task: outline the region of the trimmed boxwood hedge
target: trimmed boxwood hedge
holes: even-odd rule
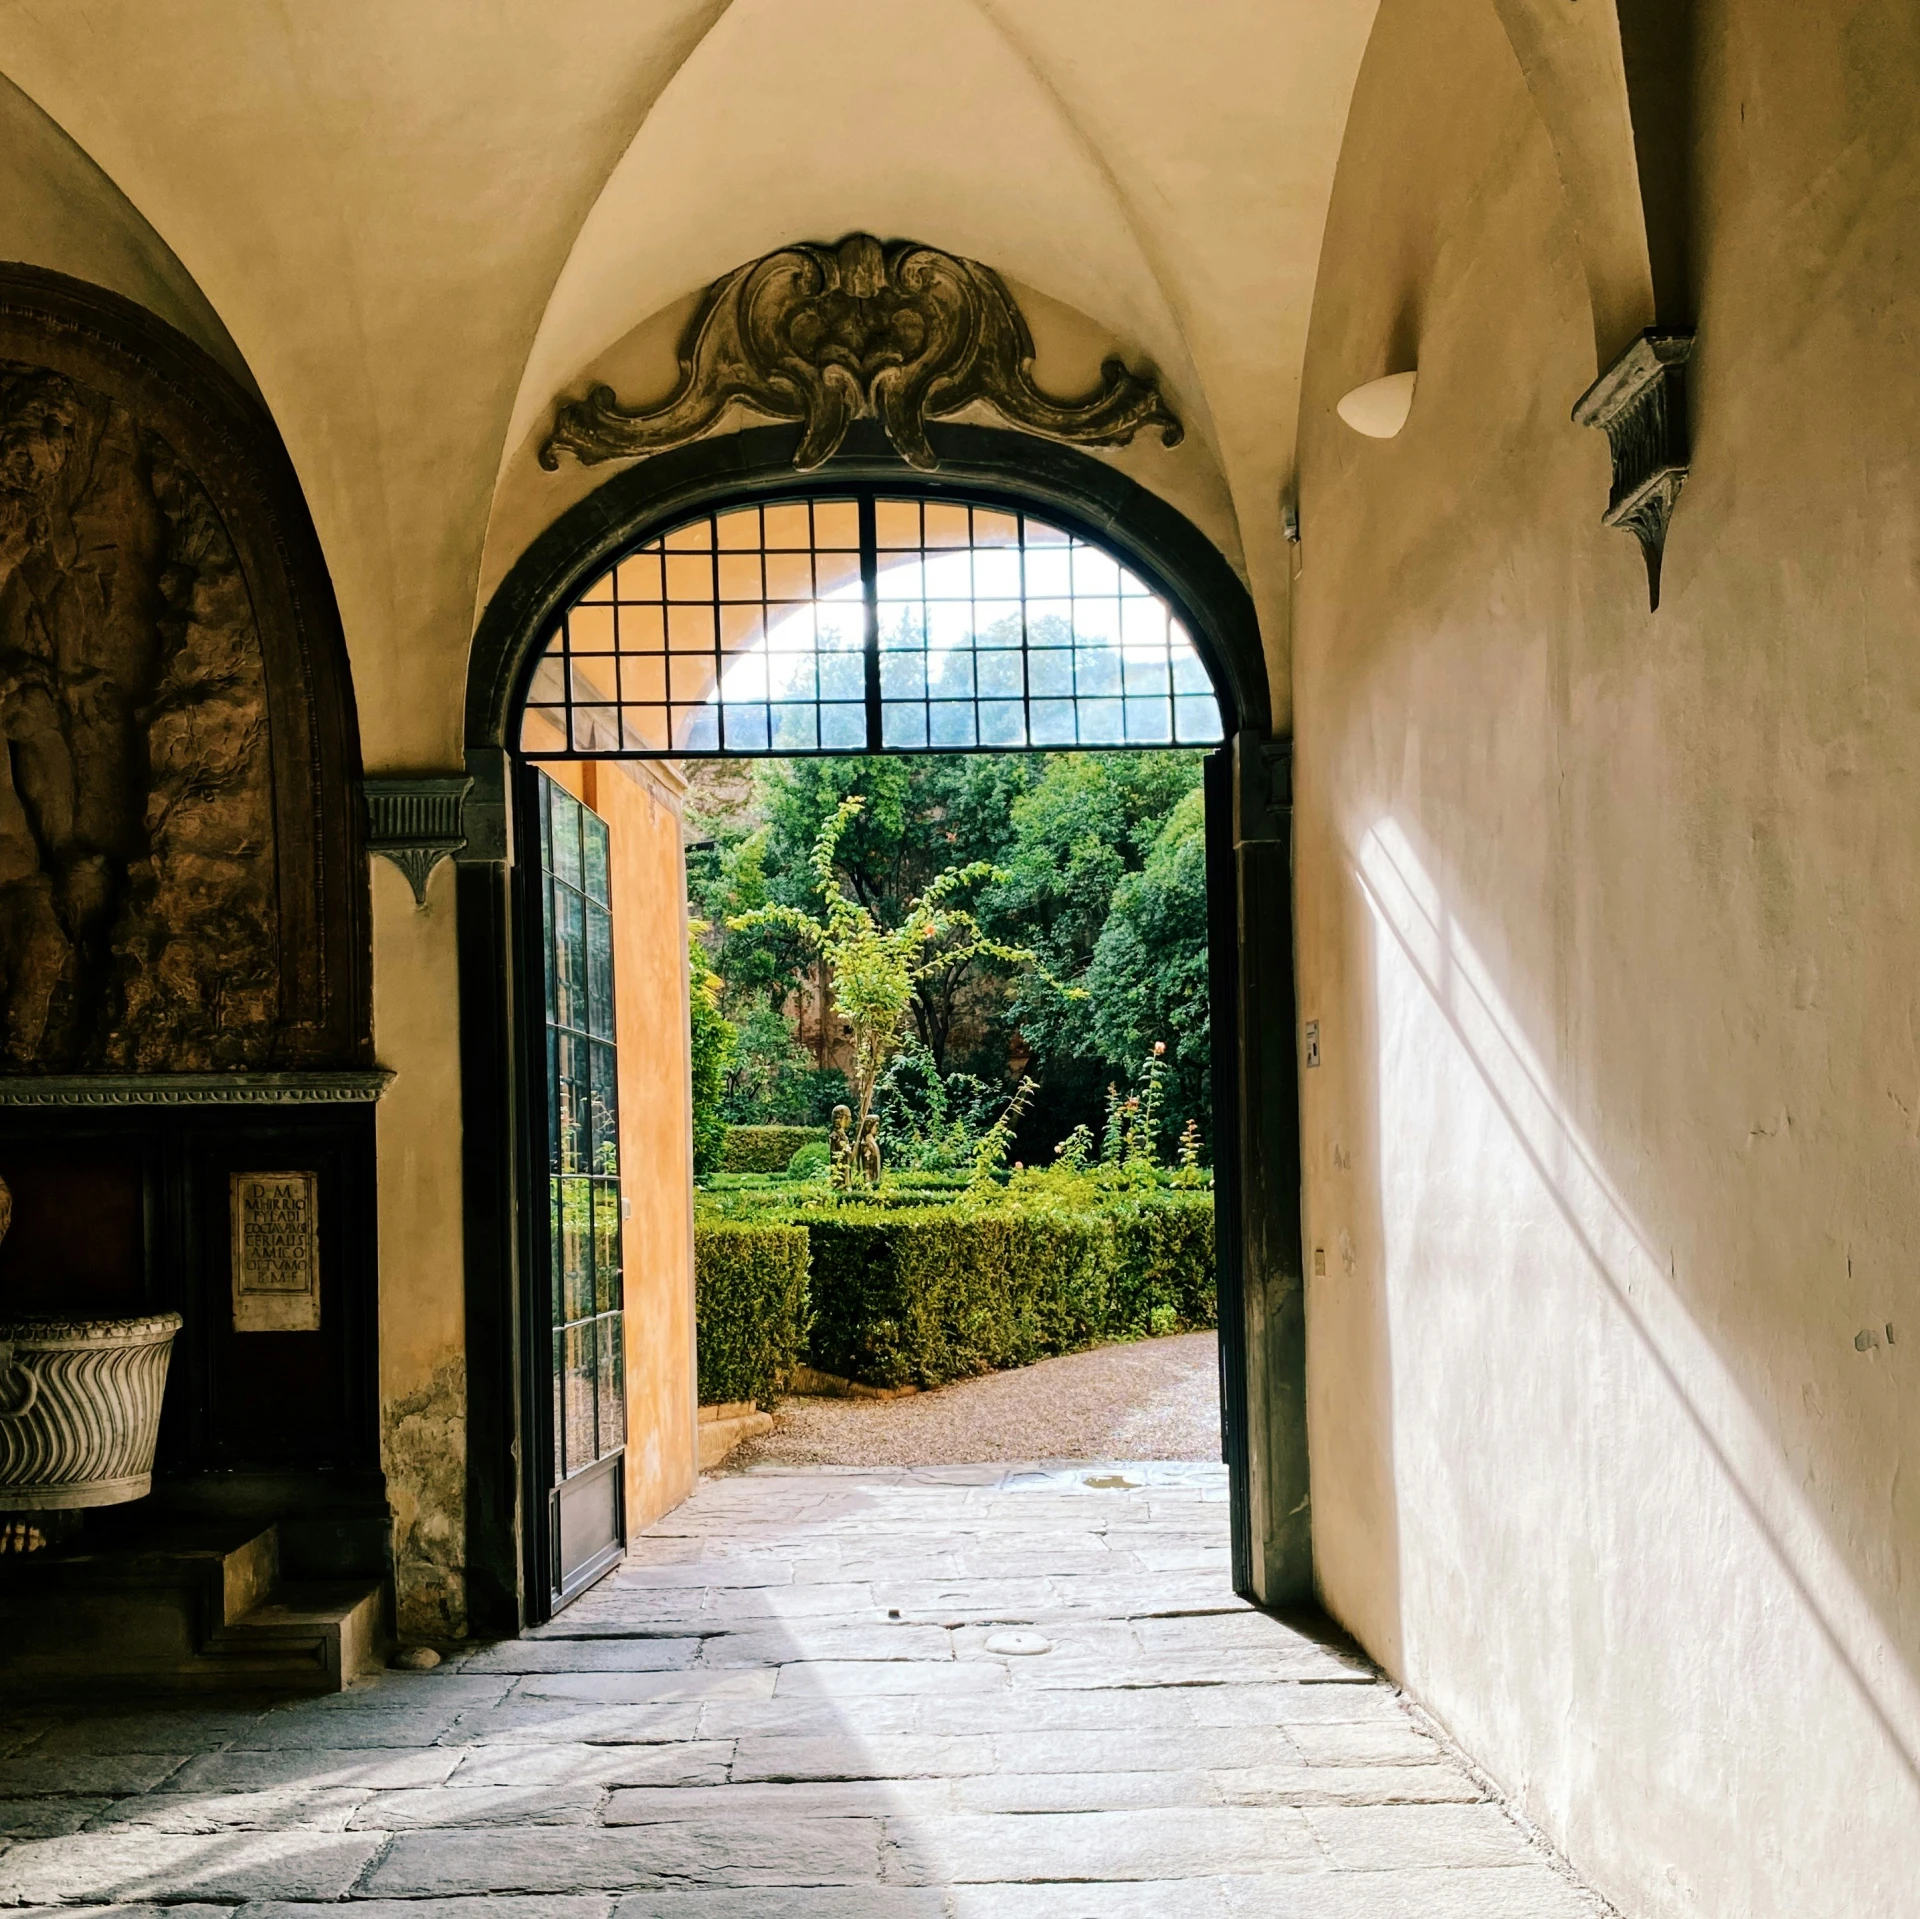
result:
[[[805,1214],[811,1263],[812,1363],[824,1370],[875,1384],[930,1386],[1116,1338],[1213,1324],[1215,1303],[1212,1195],[1163,1193],[1118,1197],[1095,1209],[1022,1203],[884,1208],[847,1205]]]
[[[795,1153],[803,1146],[816,1142],[825,1143],[829,1137],[825,1128],[768,1125],[764,1126],[729,1126],[726,1131],[719,1167],[721,1172],[778,1174],[786,1171]]]
[[[801,1224],[759,1221],[699,1220],[695,1229],[698,1398],[703,1405],[751,1401],[770,1407],[780,1378],[804,1357],[809,1326],[809,1233]]]

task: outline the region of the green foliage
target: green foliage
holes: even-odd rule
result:
[[[852,1058],[850,1078],[854,1138],[862,1137],[880,1075],[899,1046],[917,984],[958,963],[989,957],[1011,966],[1025,963],[1032,955],[986,937],[970,909],[955,903],[958,895],[995,875],[987,862],[945,868],[905,905],[898,925],[884,924],[872,908],[843,889],[837,863],[839,842],[860,821],[865,801],[857,795],[843,799],[816,839],[809,861],[821,910],[817,917],[794,906],[770,905],[730,922],[739,931],[772,924],[787,928],[825,960],[831,977],[834,1009],[850,1033]]]
[[[968,1191],[977,1195],[1004,1174],[1007,1158],[1017,1126],[1037,1089],[1036,1081],[1024,1076],[1005,1109],[981,1137],[972,1155],[969,1168]]]
[[[1198,790],[1181,799],[1157,834],[1141,871],[1120,880],[1084,980],[1089,1031],[1102,1059],[1118,1067],[1144,1058],[1157,1040],[1166,1042],[1163,1122],[1177,1130],[1191,1117],[1204,1129],[1210,1122],[1210,1041],[1204,817]]]
[[[754,1002],[737,1022],[735,1056],[727,1077],[724,1110],[733,1124],[826,1125],[833,1105],[847,1097],[846,1079],[837,1069],[817,1069],[812,1055],[796,1040],[785,1014],[761,1001]]]
[[[895,1171],[954,1170],[968,1166],[983,1133],[992,1125],[996,1108],[1003,1102],[1003,1092],[970,1073],[942,1073],[932,1051],[911,1037],[888,1065],[876,1087],[875,1104],[887,1167]]]
[[[811,1140],[794,1153],[786,1169],[788,1174],[795,1179],[813,1180],[823,1178],[828,1171],[830,1163],[830,1150],[826,1141]]]
[[[1010,808],[1011,845],[998,856],[1003,875],[982,901],[982,915],[994,928],[1031,937],[1049,974],[1077,981],[1091,963],[1119,884],[1145,864],[1161,825],[1184,795],[1197,791],[1199,764],[1196,756],[1175,751],[1052,755],[1041,776]],[[1094,1058],[1088,1005],[1024,986],[1014,992],[1009,1014],[1043,1059],[1058,1051]]]
[[[751,1401],[770,1406],[779,1380],[803,1358],[809,1327],[808,1298],[809,1235],[803,1226],[784,1223],[699,1220],[695,1232],[698,1395],[702,1405]]]
[[[727,1129],[722,1110],[726,1074],[733,1058],[737,1034],[719,1006],[719,981],[712,972],[696,936],[689,949],[693,1163],[696,1178],[711,1172],[720,1165]]]
[[[1039,755],[991,754],[976,756],[865,757],[777,762],[762,773],[759,791],[766,817],[768,900],[806,908],[818,892],[809,882],[814,851],[848,799],[858,799],[860,809],[838,832],[835,869],[846,890],[884,929],[905,926],[917,901],[947,870],[991,863],[1014,841],[1010,810],[1037,777],[1044,762]],[[916,969],[907,1009],[914,1031],[944,1073],[953,1065],[953,1038],[965,1003],[993,971],[987,953],[959,944],[938,955],[938,963]]]
[[[717,1172],[736,1174],[779,1174],[787,1171],[795,1154],[814,1143],[825,1149],[826,1133],[820,1128],[764,1125],[725,1127],[724,1141]]]
[[[815,1366],[872,1383],[932,1385],[1117,1338],[1212,1323],[1214,1314],[1213,1211],[1210,1196],[1164,1193],[1077,1204],[1059,1191],[1021,1201],[889,1209],[862,1203],[806,1212],[815,1317],[810,1349]]]

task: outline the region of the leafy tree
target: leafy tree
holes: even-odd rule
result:
[[[1089,986],[1087,975],[1120,885],[1144,866],[1160,828],[1177,804],[1197,788],[1200,761],[1192,753],[1141,751],[1050,756],[1040,777],[1010,806],[1011,844],[1001,859],[1004,876],[981,900],[982,918],[999,936],[1031,941],[1046,971],[1014,983],[1005,1016],[1032,1049],[1040,1091],[1022,1129],[1020,1150],[1043,1164],[1075,1125],[1095,1122],[1105,1086],[1117,1070],[1127,1078],[1142,1055],[1137,1046],[1116,1056],[1095,1031],[1093,994],[1069,997],[1048,988],[1047,977]],[[1205,916],[1200,923],[1201,972],[1204,976]]]
[[[808,862],[822,910],[817,916],[796,906],[772,904],[733,920],[733,930],[744,931],[767,925],[785,927],[827,961],[835,1010],[848,1027],[852,1044],[850,1090],[854,1104],[854,1135],[858,1139],[870,1114],[879,1077],[900,1046],[917,985],[938,972],[971,959],[991,958],[1011,966],[1029,962],[1033,955],[985,936],[972,910],[956,903],[957,896],[996,875],[987,861],[946,867],[906,904],[897,925],[889,926],[842,885],[838,843],[864,810],[864,798],[856,795],[843,798],[819,832]]]
[[[847,1097],[846,1076],[835,1068],[818,1069],[812,1054],[798,1042],[785,1015],[762,999],[753,1000],[737,1022],[737,1043],[726,1081],[723,1110],[730,1124],[826,1125],[833,1105]]]
[[[1204,1129],[1210,1124],[1208,954],[1203,796],[1196,788],[1179,801],[1158,831],[1141,870],[1120,880],[1085,977],[1091,1037],[1104,1063],[1126,1075],[1161,1041],[1166,1042],[1163,1123],[1176,1133],[1192,1118]]]
[[[770,901],[803,908],[812,893],[811,860],[822,831],[848,798],[862,803],[836,842],[835,869],[848,892],[883,928],[900,928],[925,890],[949,869],[997,861],[1014,839],[1011,810],[1038,778],[1044,761],[1037,754],[804,759],[771,765],[760,780],[767,835],[763,866]],[[961,942],[916,969],[909,1006],[913,1028],[943,1074],[952,1067],[956,1030],[992,970],[988,951]]]
[[[689,944],[692,1096],[694,1173],[699,1178],[718,1169],[723,1153],[727,1123],[722,1108],[726,1078],[736,1044],[735,1029],[720,1010],[719,980],[710,967],[696,931]]]

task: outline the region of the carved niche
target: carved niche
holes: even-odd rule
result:
[[[285,454],[259,406],[192,344],[131,304],[57,276],[13,267],[0,274],[0,998],[0,1073],[215,1072],[353,1062],[364,1050],[364,915],[355,878],[352,743],[335,610]]]
[[[663,452],[702,437],[736,401],[775,419],[805,424],[794,466],[809,471],[829,460],[856,419],[877,415],[901,456],[922,471],[938,466],[925,426],[983,401],[1026,432],[1077,445],[1123,445],[1148,427],[1159,427],[1164,445],[1178,445],[1184,431],[1151,376],[1133,374],[1118,357],[1104,362],[1099,387],[1077,400],[1055,399],[1034,385],[1032,334],[1004,282],[990,268],[922,244],[854,234],[833,245],[789,246],[733,271],[711,286],[682,344],[679,386],[659,405],[627,410],[604,384],[579,401],[561,403],[539,461],[551,471],[565,450],[586,464]]]

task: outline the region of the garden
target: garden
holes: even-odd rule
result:
[[[1211,1327],[1215,1318],[1214,1226],[1207,1125],[1204,867],[1192,755],[1132,753],[1012,756],[966,761],[824,761],[778,764],[723,792],[690,856],[699,1390],[702,1404],[770,1403],[803,1369],[866,1388],[929,1387],[1101,1344]]]

